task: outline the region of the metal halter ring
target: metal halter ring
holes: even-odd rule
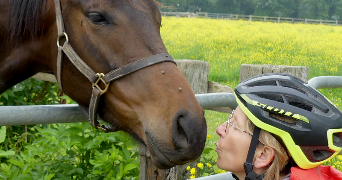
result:
[[[68,36],[64,31],[63,34],[58,36],[57,39],[57,46],[59,47],[63,47],[61,46],[60,46],[59,41],[61,37],[65,37],[66,39],[66,40],[63,45],[66,43],[68,43]]]
[[[96,75],[98,78],[95,83],[92,84],[92,87],[95,87],[100,91],[100,95],[104,94],[108,89],[109,85],[109,83],[105,83],[105,82],[103,78],[105,75],[102,73],[97,73]],[[101,80],[103,84],[105,84],[105,89],[102,90],[100,86],[98,84],[100,80]]]

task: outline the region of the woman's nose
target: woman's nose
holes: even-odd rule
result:
[[[219,136],[223,136],[221,135],[224,134],[226,121],[225,123],[224,123],[223,123],[216,128],[216,132]]]

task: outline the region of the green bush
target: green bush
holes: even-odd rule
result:
[[[1,127],[0,132],[0,178],[12,180],[25,179],[42,179],[46,180],[53,179],[95,179],[139,179],[139,156],[137,143],[128,135],[123,132],[107,133],[94,129],[88,122],[83,123],[57,124],[27,126],[19,126]],[[0,105],[26,105],[49,104],[57,104],[61,100],[58,96],[58,85],[55,83],[51,83],[33,79],[29,79],[16,85],[0,95]],[[70,98],[63,96],[70,103],[74,103]]]
[[[89,123],[74,123],[70,124],[56,124],[48,125],[44,128],[40,125],[35,126],[30,129],[35,140],[30,144],[26,144],[18,154],[11,150],[1,152],[0,178],[17,180],[18,179],[73,179],[124,179],[137,179],[139,174],[139,155],[136,143],[126,134],[122,132],[116,133],[104,133],[94,129]],[[3,131],[7,129],[2,127],[1,139],[4,135]]]
[[[58,87],[57,83],[47,82],[40,80],[30,79],[28,79],[16,85],[4,92],[0,95],[0,105],[12,106],[15,105],[38,105],[53,104],[57,104],[59,103],[58,92],[59,87]]]

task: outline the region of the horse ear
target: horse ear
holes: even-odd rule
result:
[[[255,159],[253,164],[255,168],[260,169],[262,169],[266,167],[272,163],[275,155],[275,150],[272,148],[268,146],[264,145],[260,146],[259,146],[256,150],[254,158]]]

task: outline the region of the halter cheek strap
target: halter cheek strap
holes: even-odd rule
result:
[[[258,141],[260,134],[261,129],[259,127],[255,126],[253,133],[253,134],[250,146],[248,153],[248,154],[245,164],[244,162],[244,167],[246,175],[245,180],[262,180],[263,178],[263,173],[258,175],[253,170],[253,163],[254,155],[256,150],[257,144],[258,146]]]
[[[102,130],[106,132],[112,132],[118,129],[112,126],[100,125],[97,119],[97,110],[101,95],[105,93],[108,89],[110,82],[132,73],[139,70],[152,65],[163,62],[171,62],[176,64],[171,55],[165,53],[153,55],[128,64],[121,67],[113,70],[106,74],[101,73],[97,73],[90,68],[78,55],[72,47],[69,42],[69,37],[65,31],[61,8],[60,0],[54,0],[56,16],[57,32],[58,33],[57,40],[58,53],[57,56],[57,81],[61,90],[64,92],[63,88],[61,74],[62,70],[63,59],[64,53],[72,63],[92,84],[92,93],[89,106],[89,109],[84,107],[80,105],[81,109],[85,110],[88,116],[90,124],[94,127]],[[64,45],[60,45],[60,40],[63,36],[65,39]],[[103,83],[105,86],[103,89],[99,86],[99,83]]]

